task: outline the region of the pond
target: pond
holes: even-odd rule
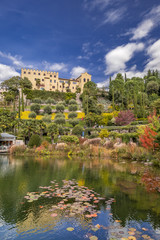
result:
[[[160,171],[144,164],[139,164],[135,162],[119,162],[108,159],[77,159],[67,158],[59,159],[55,157],[49,158],[18,157],[4,156],[0,155],[0,239],[6,240],[11,239],[17,239],[29,240],[33,239],[78,240],[76,239],[101,240],[107,239],[113,240],[120,239],[124,240],[128,239],[132,240],[139,239],[160,239],[160,180],[159,182]]]

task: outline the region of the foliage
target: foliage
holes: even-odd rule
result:
[[[76,105],[77,103],[75,99],[71,99],[69,102],[69,105]]]
[[[82,136],[83,129],[84,128],[78,125],[76,125],[72,130],[72,134],[78,136]]]
[[[44,107],[44,113],[49,114],[53,113],[52,112],[52,109],[50,105],[48,105]]]
[[[55,115],[55,119],[58,118],[65,118],[65,115],[62,113],[58,113]]]
[[[154,109],[156,109],[156,112],[159,113],[160,113],[160,98],[158,98],[158,99],[153,102],[152,101],[151,107]]]
[[[88,127],[91,127],[97,124],[99,124],[100,120],[101,122],[102,116],[98,115],[94,113],[90,113],[86,115],[85,118],[85,122]]]
[[[99,137],[103,139],[108,137],[109,135],[109,133],[107,129],[101,129],[100,134],[99,132]]]
[[[41,104],[42,102],[40,98],[36,98],[31,101],[34,103],[36,103]]]
[[[36,113],[35,112],[31,112],[29,115],[29,118],[35,119],[36,117]]]
[[[63,135],[65,136],[61,136],[61,142],[70,143],[74,143],[78,144],[79,142],[79,138],[77,136],[73,135]]]
[[[146,87],[146,90],[149,95],[155,93],[157,94],[159,90],[159,84],[155,81],[152,81],[148,82],[148,83]]]
[[[69,125],[70,123],[73,127],[76,126],[79,122],[79,120],[75,118],[69,120]]]
[[[155,142],[157,133],[148,126],[147,125],[144,129],[144,134],[140,135],[139,140],[142,146],[147,149],[150,150],[154,150],[157,146],[158,148],[159,144]]]
[[[68,111],[77,111],[77,105],[73,104],[75,105],[70,105],[68,109],[70,110]]]
[[[65,118],[62,117],[58,118],[58,117],[54,119],[54,123],[61,125],[65,124]]]
[[[38,104],[33,104],[34,105],[31,105],[30,109],[32,110],[30,111],[36,112],[34,113],[39,114],[40,109],[40,105]]]
[[[56,104],[56,101],[53,99],[49,97],[46,101],[47,104]]]
[[[115,116],[115,121],[116,125],[120,125],[121,126],[130,124],[131,122],[135,120],[135,118],[133,112],[129,110],[125,111],[123,111],[119,112],[118,116],[116,118]]]
[[[56,139],[59,133],[59,132],[57,124],[54,123],[50,123],[47,127],[47,135],[51,137],[51,140],[53,144],[54,139]]]
[[[65,107],[64,106],[63,104],[57,104],[56,107],[56,111],[59,112],[64,112]]]
[[[13,131],[14,128],[17,124],[16,116],[16,112],[10,112],[9,110],[5,109],[0,109],[0,130],[3,131]]]
[[[68,114],[68,118],[71,119],[76,118],[77,117],[77,113],[76,112],[72,112]]]
[[[42,117],[42,121],[46,123],[51,123],[51,115],[46,115],[48,114],[44,115],[44,117]]]
[[[29,140],[28,146],[32,148],[32,147],[36,146],[37,147],[41,145],[41,139],[39,135],[37,134],[33,134]]]

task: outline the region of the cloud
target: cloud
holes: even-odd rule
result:
[[[132,34],[131,40],[138,40],[143,38],[147,36],[152,30],[153,29],[158,26],[158,25],[160,21],[160,5],[157,6],[152,8],[152,9],[149,13],[145,15],[143,20],[142,21],[138,26],[137,28],[131,29],[128,31],[127,35],[130,34]]]
[[[84,67],[76,66],[78,67],[73,67],[70,73],[71,73],[71,78],[77,78],[78,77],[83,73],[87,72],[87,69],[83,68]]]
[[[160,39],[158,40],[148,47],[147,52],[147,53],[149,56],[149,58],[145,67],[146,72],[149,69],[153,70],[153,69],[155,70],[156,69],[160,71]]]
[[[116,9],[112,10],[110,10],[105,13],[104,20],[101,25],[103,25],[107,23],[111,23],[114,24],[118,22],[118,21],[124,17],[124,13],[126,10],[127,9],[123,7],[123,8]]]
[[[126,69],[126,63],[133,57],[134,53],[138,51],[142,51],[144,48],[144,44],[142,43],[128,43],[128,44],[120,46],[112,50],[108,53],[107,53],[105,57],[106,69],[105,73],[106,75],[111,74],[117,72],[119,72]]]
[[[14,76],[20,76],[20,73],[17,72],[14,67],[9,66],[2,64],[0,64],[0,81],[3,81],[8,79]]]
[[[68,71],[68,67],[67,64],[61,63],[55,63],[51,64],[53,63],[47,63],[49,62],[45,61],[42,63],[42,66],[43,64],[46,70],[55,71],[67,72]]]
[[[101,11],[102,10],[112,3],[113,3],[113,0],[112,1],[110,0],[84,0],[84,8],[88,10],[92,10],[98,7]]]
[[[24,66],[24,64],[21,60],[21,57],[17,55],[13,56],[9,53],[7,54],[0,51],[0,56],[3,58],[5,58],[11,61],[14,66],[18,69],[19,69]]]

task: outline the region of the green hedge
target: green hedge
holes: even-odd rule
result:
[[[79,138],[77,136],[73,135],[63,135],[65,136],[61,136],[61,142],[70,143],[79,143]]]

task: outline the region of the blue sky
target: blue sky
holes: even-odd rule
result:
[[[158,0],[61,0],[0,0],[0,82],[20,73],[20,68],[31,68],[59,72],[59,77],[74,78],[78,77],[81,73],[86,71],[92,75],[92,80],[100,85],[107,84],[110,75],[113,79],[118,72],[127,73],[127,77],[138,76],[143,76],[148,69],[158,69],[160,72],[160,1]]]

